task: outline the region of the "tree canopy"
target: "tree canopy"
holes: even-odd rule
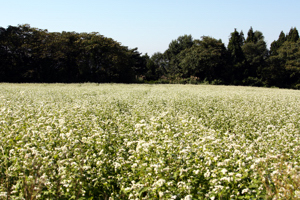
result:
[[[0,53],[1,51],[0,82],[85,82],[89,81],[94,82],[132,82],[135,78],[135,74],[139,73],[142,67],[143,59],[137,49],[128,49],[128,47],[124,46],[110,38],[105,37],[97,33],[77,33],[73,32],[51,33],[46,30],[32,28],[28,25],[22,25],[17,27],[9,26],[7,29],[1,28],[0,37]]]
[[[130,83],[134,82],[173,83],[203,83],[237,85],[272,86],[300,89],[300,42],[298,30],[293,26],[287,34],[282,31],[279,35],[278,39],[272,42],[269,51],[264,38],[263,33],[250,27],[245,39],[243,31],[238,32],[235,28],[230,34],[227,48],[221,40],[206,36],[194,39],[191,35],[183,35],[171,41],[167,50],[162,53],[158,52],[150,56],[139,53],[137,48],[131,49],[112,39],[104,36],[96,32],[88,33],[64,32],[49,32],[45,30],[30,27],[30,24],[15,26],[10,26],[6,28],[0,27],[0,82],[63,82],[67,83],[76,82],[115,82]]]

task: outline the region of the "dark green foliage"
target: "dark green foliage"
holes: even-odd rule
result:
[[[166,76],[167,74],[167,64],[166,59],[165,59],[163,54],[161,53],[154,53],[151,58],[148,59],[147,66],[146,80],[157,80],[163,76]]]
[[[181,53],[180,52],[184,51],[184,50],[192,47],[194,43],[193,39],[191,35],[185,35],[183,36],[178,37],[178,39],[174,40],[169,44],[169,48],[166,50],[164,54],[168,61],[168,65],[166,67],[167,71],[171,76],[175,76],[183,73],[179,65],[180,61],[180,58],[177,56]]]
[[[277,49],[281,47],[280,46],[286,41],[286,36],[284,32],[282,30],[279,36],[279,39],[277,41],[273,41],[271,44],[270,51],[270,55],[277,55]]]
[[[5,29],[0,26],[0,82],[63,82],[67,83],[76,82],[116,82],[129,83],[136,82],[159,83],[189,83],[196,84],[200,83],[263,86],[271,86],[300,89],[300,46],[299,34],[297,28],[291,28],[288,34],[281,32],[278,39],[272,42],[269,52],[262,33],[250,27],[245,40],[243,32],[239,32],[235,29],[230,35],[227,49],[222,41],[211,37],[204,36],[200,39],[193,39],[191,35],[183,35],[170,42],[168,49],[163,53],[155,53],[151,58],[147,55],[141,55],[136,49],[130,49],[111,39],[97,33],[55,32],[33,28],[27,25],[11,26]]]
[[[252,43],[256,43],[257,42],[256,38],[257,39],[255,36],[255,34],[252,27],[251,27],[248,32],[248,34],[247,38],[245,42],[247,43],[252,42]]]
[[[169,58],[173,57],[177,55],[182,51],[193,46],[194,42],[193,43],[193,39],[191,35],[186,35],[178,37],[178,39],[174,40],[169,44],[169,48],[166,52],[166,53],[168,57]]]
[[[258,31],[253,32],[252,26],[248,32],[248,36],[246,40],[246,41],[242,47],[243,52],[245,57],[245,70],[243,73],[244,77],[243,84],[248,85],[254,85],[259,86],[262,84],[259,80],[264,67],[266,67],[266,61],[268,53],[268,52],[265,40],[264,42],[264,37],[262,33]]]
[[[275,86],[282,87],[300,89],[300,64],[299,66],[300,55],[299,34],[297,28],[290,28],[289,34],[285,35],[282,31],[277,41],[275,41],[271,44],[270,55],[268,59],[267,67],[263,71],[263,78],[267,86]]]
[[[289,33],[286,38],[288,40],[286,41],[293,42],[297,42],[297,41],[299,38],[299,34],[297,29],[295,28],[291,28]]]
[[[294,42],[288,41],[284,42],[282,46],[277,50],[278,54],[273,56],[270,56],[269,61],[269,67],[266,73],[266,78],[268,85],[275,85],[281,87],[300,89],[300,40],[296,41],[298,42]]]
[[[228,47],[227,47],[229,52],[231,53],[232,61],[233,63],[237,63],[242,62],[244,61],[244,57],[243,53],[242,48],[243,45],[245,40],[242,32],[240,33],[239,34],[235,28],[235,31],[231,33],[231,36],[229,40]]]
[[[144,60],[137,51],[137,49],[129,49],[110,38],[107,38],[97,33],[78,33],[72,32],[50,33],[46,30],[32,29],[28,24],[16,27],[10,26],[7,29],[1,28],[0,35],[0,54],[1,52],[0,79],[1,82],[64,82],[68,83],[73,82],[131,82],[135,81],[135,74],[140,72],[145,64]]]
[[[228,46],[227,48],[230,55],[230,64],[232,67],[229,73],[231,75],[230,79],[230,83],[233,84],[242,84],[242,81],[245,77],[244,73],[245,71],[245,58],[244,53],[242,49],[245,40],[242,31],[240,34],[235,28],[235,31],[231,33],[231,36],[229,40]]]
[[[297,42],[298,39],[299,41],[299,34],[297,29],[295,28],[291,28],[289,32],[289,34],[285,35],[285,33],[283,31],[281,32],[277,41],[273,41],[271,44],[270,51],[270,55],[278,55],[278,54],[277,50],[282,46],[285,41],[293,42]]]
[[[179,54],[180,60],[179,66],[182,70],[183,77],[185,78],[194,77],[198,77],[202,81],[206,80],[210,83],[215,80],[220,80],[223,78],[222,76],[225,71],[226,63],[226,49],[224,45],[221,40],[217,40],[213,38],[204,36],[203,35],[202,40],[195,40],[194,45],[190,48],[186,49]]]

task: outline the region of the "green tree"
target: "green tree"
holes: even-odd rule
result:
[[[182,73],[180,68],[179,66],[180,60],[178,56],[180,53],[180,52],[184,50],[192,47],[194,43],[193,39],[191,35],[186,35],[178,37],[178,39],[174,40],[169,44],[169,48],[166,50],[164,54],[167,60],[168,60],[168,64],[166,68],[169,74],[173,76],[179,75],[180,77]]]
[[[164,55],[165,54],[159,53],[161,52],[158,52],[154,53],[151,57],[151,59],[157,67],[158,68],[157,71],[159,77],[163,76],[161,75],[166,75],[167,73],[167,68],[168,62]]]
[[[284,66],[285,72],[283,75],[285,80],[284,79],[285,86],[300,89],[300,41],[299,39],[297,42],[288,42],[290,41],[285,42],[282,46],[278,51],[278,57],[284,62]]]
[[[169,57],[172,57],[177,55],[182,51],[193,46],[194,42],[193,43],[193,39],[191,35],[185,35],[183,36],[179,36],[176,40],[172,40],[172,41],[169,45],[169,47],[166,53]]]
[[[270,54],[271,56],[273,55],[277,55],[277,49],[281,47],[281,46],[287,39],[285,34],[282,30],[277,41],[273,41],[271,44],[270,50]]]
[[[300,57],[300,40],[296,41],[298,42],[294,42],[288,41],[284,42],[282,46],[277,50],[278,54],[270,57],[269,60],[269,67],[266,71],[266,80],[269,86],[276,85],[274,86],[289,88],[293,88],[300,89],[300,61],[299,63]]]
[[[231,33],[229,41],[227,48],[230,55],[230,60],[231,68],[229,69],[228,70],[227,74],[230,74],[230,83],[235,84],[242,84],[242,80],[244,79],[245,75],[244,76],[245,66],[245,57],[243,52],[242,47],[244,44],[245,38],[244,40],[243,32],[239,33],[235,28],[234,32]]]
[[[247,43],[251,43],[249,42],[256,43],[256,39],[255,34],[252,27],[250,27],[250,28],[247,35],[248,35],[245,41]]]
[[[7,53],[8,54],[6,42],[7,38],[6,37],[6,29],[2,27],[0,27],[0,82],[6,81],[7,77],[7,75],[8,57]]]
[[[253,32],[252,26],[248,32],[248,36],[243,46],[242,47],[243,53],[245,57],[246,63],[245,62],[244,78],[243,83],[246,85],[262,85],[261,77],[261,73],[263,69],[266,65],[266,61],[268,52],[266,44],[263,34],[259,31],[257,31]]]
[[[131,63],[130,65],[132,66],[134,77],[135,75],[135,81],[146,74],[147,70],[146,66],[147,64],[147,60],[149,56],[141,55],[142,54],[137,51],[137,48],[136,48],[129,51],[128,54],[130,58]]]
[[[289,33],[286,38],[287,38],[287,41],[292,42],[297,42],[298,39],[299,41],[299,34],[297,29],[295,28],[291,28]]]
[[[192,76],[197,77],[202,81],[206,80],[210,82],[216,80],[220,80],[224,78],[223,75],[225,70],[226,62],[226,49],[224,45],[221,40],[218,40],[207,36],[203,36],[201,40],[195,40],[193,47],[186,49],[180,53],[179,58],[180,56],[180,62],[179,66],[181,67],[183,74],[183,78],[188,78]]]
[[[124,46],[110,38],[107,38],[97,33],[80,33],[72,32],[50,33],[46,30],[32,28],[27,24],[16,27],[10,26],[6,29],[0,28],[0,56],[1,54],[0,75],[1,81],[18,82],[80,82],[84,81],[103,82],[132,82],[135,78],[135,70],[145,68],[146,63],[137,51],[137,49],[128,49],[128,47]]]
[[[157,80],[158,77],[156,72],[157,68],[156,64],[153,61],[148,55],[149,54],[145,54],[145,57],[147,61],[146,66],[146,70],[145,77],[147,81],[156,80]]]

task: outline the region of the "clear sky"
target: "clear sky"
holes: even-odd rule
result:
[[[288,33],[291,27],[296,27],[300,32],[300,0],[205,0],[105,0],[0,0],[0,26],[6,28],[10,25],[15,26],[19,24],[29,24],[33,27],[42,29],[46,29],[50,32],[75,31],[76,32],[98,32],[104,36],[112,38],[117,41],[130,48],[138,47],[138,51],[144,54],[147,53],[151,56],[154,52],[163,52],[167,49],[170,42],[185,34],[191,34],[194,39],[200,39],[201,36],[210,36],[223,41],[227,46],[230,33],[234,31],[235,27],[239,31],[243,31],[246,37],[249,29],[252,26],[254,30],[258,30],[262,32],[268,45],[274,40],[277,40],[281,31]]]

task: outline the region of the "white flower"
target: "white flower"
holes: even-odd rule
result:
[[[186,195],[188,196],[185,196],[184,200],[192,200],[192,196],[190,195]]]
[[[159,196],[161,199],[164,195],[164,192],[159,191]]]
[[[226,174],[227,173],[227,169],[224,168],[220,171],[224,174]]]
[[[204,177],[208,178],[210,175],[211,174],[209,170],[208,170],[204,173]]]
[[[163,179],[159,179],[158,181],[153,184],[153,186],[155,186],[162,187],[165,183],[166,181]]]
[[[0,197],[7,197],[7,192],[1,192],[0,195]]]
[[[223,177],[219,180],[224,181],[225,181],[229,182],[233,180],[233,178],[231,177]]]
[[[114,164],[115,170],[119,168],[120,166],[121,168],[121,164],[117,162],[114,162]]]
[[[135,163],[130,167],[133,168],[134,168],[138,166],[137,163]]]
[[[241,193],[243,194],[248,192],[250,190],[247,188],[245,189],[243,189]]]

